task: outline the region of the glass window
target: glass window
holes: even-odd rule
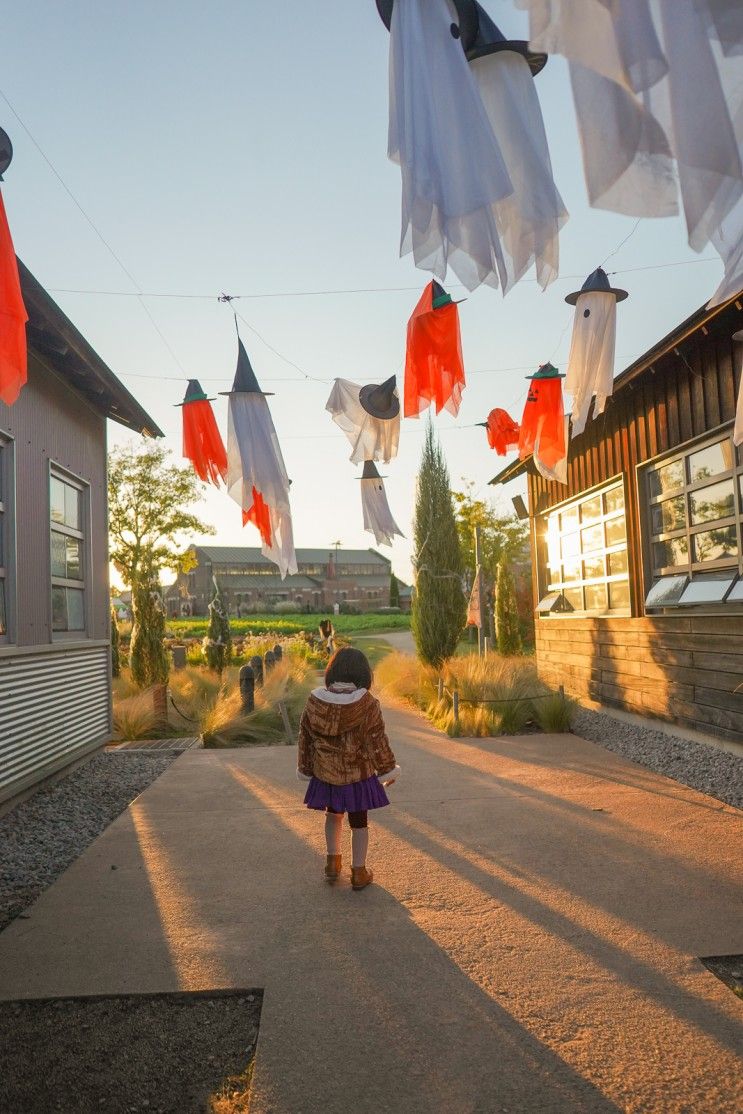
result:
[[[658,496],[675,490],[684,486],[684,469],[682,460],[677,460],[664,465],[650,473],[650,481],[651,495]]]
[[[739,577],[727,597],[727,602],[739,602],[743,603],[743,577]]]
[[[84,586],[85,570],[83,556],[85,544],[83,505],[83,491],[78,485],[53,473],[50,478],[50,557],[51,579],[52,626],[53,632],[85,631],[85,590]]]
[[[690,581],[678,601],[680,605],[686,605],[722,602],[735,578],[727,572],[720,574],[703,574]]]
[[[727,438],[690,455],[688,459],[689,484],[694,484],[703,480],[731,470],[733,466],[733,446],[731,440]]]
[[[652,530],[654,534],[668,533],[686,527],[686,505],[684,496],[664,500],[651,508],[652,514]]]
[[[552,594],[560,595],[565,606],[538,607],[537,611],[544,615],[565,612],[584,612],[604,614],[614,611],[627,611],[630,607],[623,484],[615,482],[604,490],[590,495],[544,517],[547,565],[539,570],[541,582],[551,591],[544,599],[551,599]]]
[[[653,544],[653,562],[656,569],[687,565],[689,550],[687,537],[685,536]]]
[[[735,513],[734,487],[732,479],[719,483],[710,485],[690,493],[691,523],[705,522],[732,517]]]
[[[647,596],[645,603],[648,608],[662,607],[676,604],[680,598],[689,580],[688,576],[683,575],[662,578],[653,584]]]
[[[694,554],[694,560],[698,563],[721,560],[738,555],[737,533],[736,526],[731,526],[709,531],[693,534]]]

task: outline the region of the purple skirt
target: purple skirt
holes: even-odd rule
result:
[[[304,801],[307,807],[320,810],[330,809],[335,812],[357,812],[387,806],[389,802],[386,792],[376,776],[345,785],[334,785],[318,779],[313,776],[308,785]]]

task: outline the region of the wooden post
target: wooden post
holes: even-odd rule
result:
[[[156,724],[158,728],[164,728],[168,726],[167,705],[167,685],[159,684],[154,686],[152,691],[153,699],[153,707]]]
[[[478,585],[479,605],[478,640],[478,652],[481,657],[484,653],[484,643],[486,624],[486,614],[484,594],[483,576],[481,564],[481,527],[475,526],[475,539],[476,580]]]
[[[269,650],[264,656],[264,672],[266,676],[270,672],[274,665],[276,660],[273,652]]]
[[[243,714],[247,714],[254,711],[255,672],[250,665],[243,665],[239,672],[239,684]]]
[[[490,641],[489,636],[485,635],[483,640],[484,648],[484,657],[487,658],[490,646]]]
[[[295,741],[293,735],[286,707],[284,701],[279,701],[277,706],[281,717],[285,735],[286,745],[290,745]]]
[[[454,722],[457,726],[459,722],[459,695],[458,690],[455,689],[452,694],[453,708]]]
[[[439,677],[437,685],[437,697],[438,701],[441,701],[443,697],[443,678]]]
[[[283,650],[281,644],[276,644],[273,649],[274,657],[276,661],[281,661],[283,656]]]
[[[263,682],[263,658],[259,655],[255,655],[251,658],[249,663],[254,672],[255,684],[259,687],[261,687]]]

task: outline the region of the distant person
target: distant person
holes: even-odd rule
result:
[[[370,692],[372,673],[367,657],[358,649],[342,648],[332,657],[325,674],[325,684],[310,694],[300,721],[297,778],[309,781],[304,801],[308,808],[326,811],[325,832],[327,851],[325,878],[335,884],[342,872],[341,842],[343,814],[347,813],[352,835],[352,860],[351,879],[353,890],[363,889],[373,881],[373,873],[365,867],[368,845],[367,810],[387,806],[389,802],[385,788],[393,784],[400,772],[387,737],[379,702]]]
[[[322,619],[319,625],[320,634],[325,644],[327,650],[331,655],[335,650],[334,642],[335,632],[331,619]]]

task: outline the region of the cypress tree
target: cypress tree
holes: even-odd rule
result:
[[[496,585],[496,619],[497,645],[499,653],[503,655],[514,655],[523,653],[523,649],[519,626],[519,619],[517,601],[514,582],[510,567],[505,557],[501,557],[498,563]]]
[[[412,607],[411,627],[419,657],[424,662],[438,668],[454,652],[465,625],[466,601],[462,583],[463,567],[459,539],[452,500],[448,470],[429,417],[426,432],[417,484],[414,529],[414,565],[416,572],[416,585]]]
[[[132,596],[133,621],[130,652],[130,664],[133,682],[139,687],[143,688],[157,684],[166,684],[169,676],[169,664],[164,645],[165,627],[165,614],[162,602],[157,588],[139,584],[133,587]]]
[[[111,646],[111,660],[112,678],[119,678],[121,670],[120,649],[120,637],[116,611],[114,607],[111,608],[111,628],[110,632]]]
[[[400,605],[399,587],[397,579],[393,571],[390,578],[389,601],[389,607],[399,607]]]
[[[206,658],[209,668],[221,674],[232,655],[232,641],[228,613],[220,590],[215,580],[215,594],[208,607],[210,618],[207,633],[203,643]]]

